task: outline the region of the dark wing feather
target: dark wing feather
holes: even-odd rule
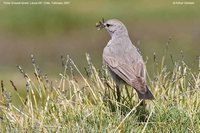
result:
[[[135,62],[131,64],[125,64],[123,61],[121,62],[112,57],[108,56],[104,56],[104,61],[109,68],[122,79],[127,83],[132,86],[139,92],[143,94],[147,91],[145,77],[144,68],[142,63],[140,62]]]

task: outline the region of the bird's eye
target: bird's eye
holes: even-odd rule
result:
[[[113,26],[110,24],[106,24],[107,27]]]

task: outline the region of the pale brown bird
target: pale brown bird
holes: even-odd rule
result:
[[[111,38],[106,47],[104,48],[103,53],[103,61],[107,66],[113,78],[116,83],[117,88],[118,102],[120,99],[120,93],[119,89],[120,84],[124,82],[128,84],[133,87],[136,91],[138,95],[139,99],[147,100],[146,99],[152,100],[155,98],[154,97],[148,87],[146,81],[146,73],[143,59],[138,50],[132,43],[129,37],[127,29],[124,24],[120,21],[116,19],[113,19],[105,21],[103,20],[98,23],[97,24],[98,29],[103,29],[104,27],[109,34],[110,34]]]

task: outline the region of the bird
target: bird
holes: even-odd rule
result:
[[[145,65],[142,57],[139,51],[139,49],[134,46],[129,37],[128,31],[126,27],[120,20],[116,19],[110,19],[106,21],[103,18],[102,20],[95,24],[99,31],[101,29],[105,29],[109,34],[111,38],[103,50],[103,62],[107,67],[112,77],[116,84],[117,94],[117,101],[120,101],[120,85],[125,83],[129,85],[136,90],[139,99],[144,100],[151,100],[155,99],[147,84],[146,79],[146,74]]]

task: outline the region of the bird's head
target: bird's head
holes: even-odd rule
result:
[[[96,24],[96,27],[98,27],[98,30],[105,28],[110,35],[112,37],[116,37],[126,35],[124,36],[128,36],[128,32],[124,24],[120,21],[116,19],[111,19],[106,21],[105,22],[103,18],[102,21],[98,21],[100,22]]]

